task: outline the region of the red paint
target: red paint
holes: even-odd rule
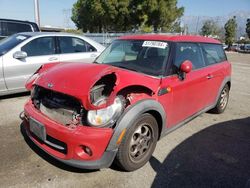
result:
[[[25,86],[27,90],[31,90],[33,85],[35,81],[38,77],[39,74],[39,77],[42,72],[44,73],[49,69],[54,66],[61,63],[59,63],[59,62],[57,63],[48,63],[43,65],[39,68],[38,69],[26,82]]]
[[[39,76],[29,81],[26,86],[29,90],[35,84],[50,89],[47,84],[53,84],[53,90],[62,93],[73,96],[80,101],[86,110],[91,110],[105,107],[97,107],[91,104],[90,99],[90,90],[99,79],[105,75],[114,73],[117,79],[107,105],[111,104],[119,91],[130,86],[141,86],[146,88],[152,93],[132,93],[127,97],[131,105],[143,99],[153,99],[159,102],[164,107],[167,117],[165,126],[170,127],[176,125],[192,115],[210,105],[215,103],[216,97],[222,82],[225,77],[231,75],[231,66],[227,61],[217,64],[212,65],[202,69],[192,70],[192,63],[186,60],[181,66],[181,70],[187,74],[185,80],[180,80],[177,74],[161,78],[149,76],[144,74],[103,64],[66,63],[62,64],[44,65],[38,72]],[[82,125],[78,126],[73,130],[57,123],[44,116],[41,112],[34,108],[32,102],[28,101],[25,106],[25,114],[32,117],[45,125],[47,133],[51,136],[66,143],[68,147],[68,154],[65,155],[39,142],[32,137],[31,138],[34,142],[49,153],[58,158],[64,159],[87,160],[95,160],[100,159],[103,153],[107,147],[114,131],[112,128],[95,128]],[[151,40],[193,42],[202,42],[219,44],[220,42],[214,39],[197,36],[175,36],[155,35],[145,35],[125,36],[118,39],[124,40]],[[85,145],[91,148],[93,155],[89,156],[82,153],[80,145]],[[167,88],[167,92],[160,96],[157,95],[159,90]],[[206,76],[213,76],[214,80],[209,80]],[[29,125],[26,123],[27,130],[29,130]]]
[[[119,68],[113,67],[108,65],[100,64],[95,64],[73,63],[65,63],[54,66],[48,70],[46,68],[46,74],[41,70],[41,75],[37,78],[33,84],[37,84],[45,88],[48,88],[48,83],[53,84],[53,90],[56,91],[74,96],[80,100],[86,109],[94,109],[103,108],[103,106],[99,107],[92,105],[89,98],[89,94],[90,90],[97,81],[103,76],[108,74],[115,73],[117,77],[116,86],[112,95],[115,97],[118,91],[126,87],[133,85],[142,85],[154,91],[156,91],[160,83],[160,78],[154,78],[150,76]],[[107,105],[111,104],[114,101],[110,100],[110,101]],[[133,78],[133,83],[129,78]]]
[[[182,71],[186,73],[189,73],[192,69],[192,65],[191,61],[187,60],[182,63],[180,68],[181,70]]]
[[[46,128],[46,133],[54,138],[64,142],[67,144],[68,152],[66,155],[53,149],[45,144],[37,141],[34,137],[30,136],[31,139],[38,145],[49,153],[58,158],[63,159],[87,160],[95,160],[100,159],[113,133],[113,129],[109,128],[97,128],[85,126],[79,126],[74,129],[71,129],[52,120],[41,114],[41,112],[34,108],[30,99],[25,105],[24,109],[25,113],[28,117],[32,117],[38,121],[43,123]],[[79,151],[80,145],[85,145],[91,148],[93,152],[93,156],[83,155]],[[29,130],[29,125],[26,120],[26,129]]]
[[[199,36],[183,35],[172,36],[168,35],[160,34],[149,34],[145,35],[133,35],[123,36],[118,39],[125,40],[150,40],[163,41],[167,41],[184,42],[194,42],[211,43],[220,44],[220,41],[216,40],[212,38]]]

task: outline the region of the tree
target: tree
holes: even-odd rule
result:
[[[158,30],[167,31],[171,31],[171,30],[175,25],[176,27],[176,23],[181,16],[183,15],[184,9],[183,7],[178,8],[177,5],[177,0],[145,0],[143,3],[146,15],[148,15],[147,25],[152,25],[154,29],[154,32],[157,32]]]
[[[178,30],[179,20],[180,16],[182,16],[184,11],[183,7],[177,9],[177,0],[136,0],[138,1],[130,0],[79,0],[73,5],[72,12],[72,16],[71,18],[78,28],[83,30],[84,32],[88,31],[93,32],[112,31],[126,31],[134,29],[136,30],[141,28],[145,28],[150,29],[152,25],[155,32],[160,30],[167,31]]]
[[[218,26],[215,21],[211,20],[206,20],[203,25],[201,29],[201,35],[206,36],[210,36],[210,35],[214,36],[218,36],[219,34],[219,30],[220,30]]]
[[[81,28],[84,32],[88,31],[93,32],[102,32],[103,30],[108,31],[117,30],[121,30],[125,31],[132,27],[129,21],[130,17],[129,6],[130,0],[79,0],[73,5],[72,12],[72,16],[71,18],[78,28]]]
[[[248,36],[249,40],[250,38],[250,18],[247,19],[246,28],[246,32]]]
[[[104,16],[105,12],[101,4],[101,1],[99,0],[79,0],[73,5],[72,12],[72,16],[71,18],[78,28],[80,28],[85,32],[89,31],[92,32],[101,32],[103,24],[100,18],[101,18]]]
[[[130,0],[103,0],[102,3],[103,8],[105,12],[104,17],[100,19],[104,21],[104,30],[109,31],[127,31],[127,30],[132,28],[131,23],[130,21],[129,23],[130,15],[129,6]]]
[[[237,27],[236,18],[234,15],[234,17],[228,20],[224,27],[225,31],[225,43],[230,47],[231,47],[235,39],[236,31]]]

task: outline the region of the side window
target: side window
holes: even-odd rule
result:
[[[208,65],[209,65],[221,62],[226,60],[226,56],[224,51],[222,47],[222,45],[216,44],[201,44],[201,45],[203,49],[203,53],[206,61]]]
[[[89,52],[96,52],[98,50],[96,48],[89,44],[90,43],[85,42],[86,48],[88,53]]]
[[[31,25],[23,23],[18,23],[6,22],[2,22],[2,35],[7,36],[17,33],[22,32],[27,32],[32,31],[32,29]]]
[[[96,51],[96,49],[92,46],[83,40],[78,38],[72,37],[59,37],[59,44],[61,52],[62,53],[72,53],[85,52],[89,52]]]
[[[176,68],[179,68],[182,62],[186,60],[188,60],[192,62],[193,68],[191,69],[197,69],[201,68],[205,66],[205,62],[203,61],[202,56],[201,50],[198,44],[194,43],[177,43],[176,46],[176,52],[174,64]]]
[[[31,41],[21,48],[22,51],[26,52],[28,56],[35,56],[48,55],[55,54],[55,49],[54,38],[52,37],[40,37],[42,38],[38,38]]]

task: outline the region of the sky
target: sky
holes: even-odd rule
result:
[[[78,0],[39,0],[40,19],[41,25],[42,26],[48,25],[56,27],[65,27],[74,28],[74,23],[70,20],[71,14],[71,10],[73,6],[73,4]],[[16,19],[32,21],[35,21],[34,10],[34,0],[0,0],[0,18]]]
[[[214,16],[221,16],[225,15],[225,16],[233,12],[246,11],[250,12],[250,0],[178,0],[178,6],[182,6],[185,8],[184,15],[185,16],[209,16],[213,17]]]
[[[250,12],[250,0],[178,0],[178,6],[183,6],[185,9],[184,16],[220,16],[227,15],[233,12],[246,11]],[[75,28],[74,23],[70,20],[71,13],[71,9],[73,5],[77,0],[39,0],[40,10],[40,14],[41,26],[49,25],[56,27],[62,27]],[[0,0],[0,18],[4,18],[25,20],[34,21],[34,0]]]

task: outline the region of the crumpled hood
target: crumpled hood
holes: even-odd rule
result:
[[[151,77],[144,74],[139,73],[115,67],[103,64],[96,64],[74,63],[63,63],[52,67],[44,72],[41,72],[40,76],[36,79],[35,84],[55,91],[73,96],[81,100],[82,103],[86,109],[91,109],[95,108],[90,101],[90,91],[96,82],[104,76],[113,73],[116,75],[116,81],[115,86],[112,93],[112,96],[116,96],[116,93],[122,89],[128,86],[134,86],[132,85],[148,87],[152,92],[156,92],[159,86],[160,82],[160,78]]]

